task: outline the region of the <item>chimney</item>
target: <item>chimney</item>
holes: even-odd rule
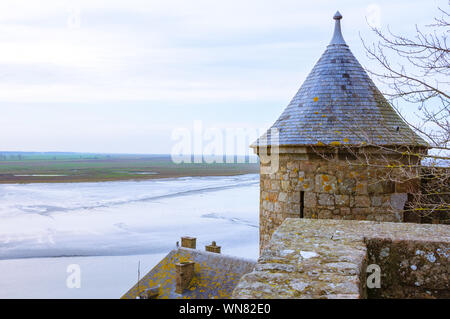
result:
[[[220,254],[221,252],[221,246],[217,246],[215,241],[212,241],[211,245],[206,245],[205,248],[206,251]]]
[[[157,298],[159,294],[159,286],[153,286],[155,287],[151,287],[147,289],[146,289],[139,295],[140,299],[157,299]]]
[[[181,237],[181,247],[189,248],[194,249],[196,249],[196,238],[192,237],[184,236],[186,237]]]
[[[194,275],[194,267],[195,263],[191,261],[187,261],[185,262],[180,262],[175,264],[176,272],[175,277],[176,287],[175,292],[179,294],[182,294],[184,290],[188,287]]]

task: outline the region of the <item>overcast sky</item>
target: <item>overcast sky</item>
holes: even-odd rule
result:
[[[173,143],[171,139],[173,130],[179,128],[192,129],[195,120],[201,120],[204,127],[241,127],[264,129],[274,122],[296,92],[330,41],[334,23],[332,17],[337,9],[343,14],[342,24],[344,39],[364,67],[374,66],[365,56],[359,35],[369,42],[375,40],[366,22],[404,34],[413,34],[415,25],[429,24],[438,13],[437,6],[445,7],[448,0],[397,0],[393,1],[333,0],[229,0],[225,1],[131,0],[124,1],[0,0],[0,151],[66,151],[132,153],[170,153]]]

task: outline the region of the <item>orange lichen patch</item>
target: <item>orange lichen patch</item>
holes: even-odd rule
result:
[[[357,177],[359,174],[359,173],[355,171],[351,171],[349,174],[350,177],[353,178]]]
[[[299,181],[302,182],[304,181],[304,177],[299,177]]]
[[[320,140],[317,144],[319,146],[324,146],[324,142],[323,144]]]
[[[318,97],[314,97],[313,100],[315,102],[316,102],[320,99]]]
[[[269,197],[269,201],[275,202],[277,199],[277,193],[273,192],[274,193],[269,193],[268,199]]]
[[[314,112],[316,115],[320,113],[316,111],[317,112]]]
[[[340,179],[338,179],[338,182],[341,183],[343,181]]]
[[[322,117],[326,117],[327,115],[326,114],[322,114]]]
[[[325,185],[324,188],[325,191],[328,192],[332,190],[332,186],[330,185]]]
[[[329,180],[329,179],[328,175],[323,175],[321,176],[323,181],[326,182]]]

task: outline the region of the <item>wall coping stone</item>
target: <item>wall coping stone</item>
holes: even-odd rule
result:
[[[366,269],[368,257],[367,242],[371,240],[381,240],[391,242],[397,242],[406,241],[421,245],[426,243],[431,247],[444,247],[444,251],[438,249],[444,260],[444,267],[448,267],[450,259],[449,255],[450,245],[450,225],[422,224],[343,220],[286,218],[274,233],[269,243],[264,249],[253,271],[242,277],[233,292],[233,298],[366,298]]]

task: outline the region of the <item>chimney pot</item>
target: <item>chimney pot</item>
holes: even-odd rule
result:
[[[176,271],[175,278],[176,285],[175,292],[179,294],[182,294],[184,290],[188,287],[194,275],[194,267],[195,263],[191,261],[187,261],[185,262],[180,262],[175,264]]]
[[[217,246],[215,241],[212,241],[211,245],[207,245],[205,246],[205,250],[209,252],[218,253],[220,254],[221,252],[221,246]]]
[[[184,236],[185,237],[181,237],[181,247],[189,248],[194,249],[196,249],[196,238],[192,237]]]

